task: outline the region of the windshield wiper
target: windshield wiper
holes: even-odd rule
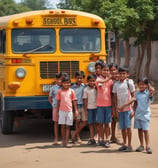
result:
[[[48,46],[49,47],[54,48],[56,47],[52,46],[48,43],[44,45],[29,51],[24,52],[22,52],[27,54],[28,53],[33,53]]]

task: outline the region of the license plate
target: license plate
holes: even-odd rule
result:
[[[54,85],[50,85],[44,84],[42,87],[43,92],[49,92],[51,87]]]

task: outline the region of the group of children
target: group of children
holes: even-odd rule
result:
[[[87,76],[87,82],[85,85],[83,82],[85,77],[84,72],[80,71],[76,72],[75,76],[76,82],[72,84],[68,74],[62,72],[56,75],[56,84],[52,86],[50,90],[49,97],[49,102],[51,103],[53,111],[54,130],[55,136],[54,145],[58,144],[58,124],[61,125],[62,146],[66,147],[70,147],[73,145],[71,143],[80,143],[82,142],[79,135],[80,132],[88,123],[90,131],[90,138],[87,145],[105,146],[103,147],[109,148],[111,143],[118,143],[115,133],[116,125],[118,120],[120,130],[121,130],[123,142],[121,147],[117,150],[121,151],[130,152],[132,151],[131,138],[132,140],[131,120],[134,115],[134,128],[138,129],[138,134],[140,145],[135,151],[140,152],[145,149],[144,144],[144,136],[145,138],[146,148],[146,152],[151,155],[152,151],[149,145],[149,128],[150,118],[151,112],[149,106],[153,98],[154,89],[148,82],[148,78],[139,79],[137,84],[138,84],[139,91],[135,91],[135,86],[133,80],[129,78],[129,72],[127,67],[118,67],[114,64],[107,65],[103,60],[98,60],[95,65],[96,74],[91,74]],[[69,143],[70,128],[73,124],[75,118],[75,131],[73,132],[71,142]],[[96,141],[94,137],[97,133],[98,140]]]

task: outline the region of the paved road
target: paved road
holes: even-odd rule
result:
[[[20,126],[15,129],[15,133],[11,135],[4,135],[0,134],[0,168],[48,168],[52,167],[57,168],[75,168],[84,168],[107,167],[114,168],[112,167],[123,168],[158,168],[158,119],[158,105],[152,105],[152,117],[150,133],[151,141],[151,146],[153,150],[153,154],[149,155],[145,153],[140,153],[134,152],[130,153],[118,152],[117,150],[120,145],[112,144],[110,149],[99,147],[90,147],[86,145],[88,137],[88,132],[84,131],[81,135],[84,141],[82,145],[77,147],[69,148],[54,147],[52,144],[53,134],[52,124],[51,121],[45,120],[39,120],[41,121],[34,120],[26,121],[22,121]],[[139,145],[137,135],[137,131],[133,129],[133,141],[132,139],[133,149],[135,149]]]

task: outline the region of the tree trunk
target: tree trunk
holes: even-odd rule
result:
[[[147,32],[147,61],[145,65],[145,68],[144,73],[145,77],[149,77],[149,72],[151,60],[151,32],[149,29]]]
[[[125,43],[125,66],[129,67],[130,61],[130,53],[129,40],[126,40]]]
[[[141,50],[140,59],[139,58],[138,63],[136,63],[138,66],[137,75],[138,79],[140,77],[140,73],[141,67],[143,60],[145,52],[146,44],[145,42],[142,42],[141,46]]]
[[[138,48],[138,53],[135,65],[136,65],[136,81],[137,81],[139,77],[138,70],[139,72],[139,68],[138,64],[140,60],[141,56],[141,52],[140,45],[138,45],[137,50]]]
[[[120,66],[120,45],[117,31],[115,32],[116,44],[116,54],[115,52],[117,60],[117,65]]]

